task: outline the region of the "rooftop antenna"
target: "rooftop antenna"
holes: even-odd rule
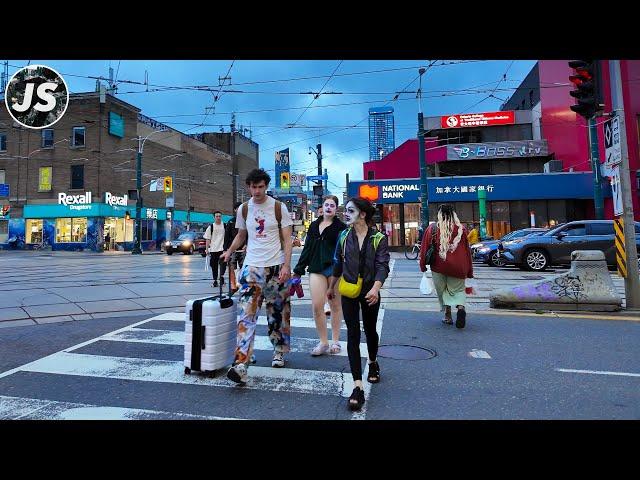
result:
[[[8,81],[8,61],[5,61],[3,64],[4,69],[3,70],[0,81],[0,95],[4,95],[4,92],[6,88]]]

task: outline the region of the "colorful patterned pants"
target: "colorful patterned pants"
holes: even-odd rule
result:
[[[235,363],[243,363],[248,366],[249,359],[252,354],[258,315],[263,299],[266,304],[269,337],[275,352],[287,353],[290,349],[290,298],[288,293],[289,287],[284,283],[278,283],[279,266],[269,267],[257,267],[244,265],[240,274],[239,282],[242,287],[239,293],[239,299],[240,317],[237,328],[237,346],[235,352]]]

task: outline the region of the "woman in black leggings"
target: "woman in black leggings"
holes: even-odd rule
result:
[[[361,308],[368,351],[368,371],[367,380],[371,383],[378,383],[380,379],[380,369],[377,359],[377,354],[379,338],[376,329],[377,317],[380,305],[380,290],[389,273],[389,259],[388,242],[386,236],[369,226],[375,210],[369,201],[362,198],[353,198],[345,205],[344,221],[349,227],[340,234],[334,257],[334,266],[327,297],[331,300],[334,295],[336,284],[340,278],[339,290],[342,295],[342,304],[343,314],[348,333],[347,349],[351,371],[355,386],[348,405],[351,410],[360,410],[365,401],[362,379],[362,366],[360,352],[360,332],[359,313]],[[361,282],[361,288],[354,287]]]

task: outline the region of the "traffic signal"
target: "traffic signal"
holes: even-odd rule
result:
[[[172,184],[172,177],[165,177],[164,180],[164,193],[170,193],[173,191]]]
[[[574,70],[574,74],[569,77],[570,82],[575,85],[576,89],[569,92],[571,96],[577,99],[577,104],[570,106],[570,109],[587,120],[603,109],[602,100],[600,92],[599,77],[599,60],[575,60],[568,62],[569,67]]]
[[[290,187],[290,173],[288,172],[281,172],[280,177],[280,185],[282,189],[289,189]]]

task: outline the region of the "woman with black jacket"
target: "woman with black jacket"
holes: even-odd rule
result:
[[[329,299],[335,298],[335,286],[340,278],[341,285],[338,290],[343,290],[341,302],[348,333],[347,349],[351,371],[355,386],[348,405],[351,410],[360,410],[365,401],[362,379],[362,367],[360,351],[360,332],[359,311],[361,310],[368,351],[368,363],[367,382],[378,383],[380,379],[380,370],[377,360],[377,355],[379,338],[376,329],[377,318],[380,305],[380,290],[389,273],[389,263],[390,259],[387,237],[369,225],[376,210],[367,199],[360,198],[352,198],[345,207],[344,217],[348,227],[340,236],[335,252],[333,274],[327,295]],[[361,288],[356,287],[361,281]]]
[[[337,197],[330,195],[323,198],[323,215],[311,223],[300,258],[294,270],[294,276],[301,277],[307,268],[310,274],[309,282],[313,307],[313,313],[320,341],[311,352],[312,357],[329,353],[336,354],[341,352],[340,335],[340,330],[342,319],[342,311],[339,297],[329,301],[331,312],[332,336],[332,344],[329,345],[326,319],[324,309],[324,304],[332,269],[333,258],[339,233],[347,227],[336,215],[338,203]]]

